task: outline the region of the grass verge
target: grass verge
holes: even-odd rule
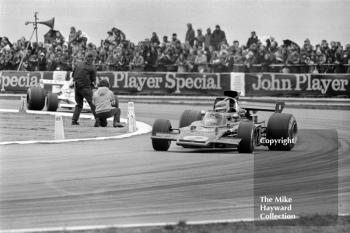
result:
[[[0,142],[9,141],[41,140],[54,140],[55,130],[55,116],[51,115],[41,115],[25,113],[12,113],[0,112]],[[94,120],[81,118],[79,119],[80,125],[71,125],[71,117],[63,117],[64,131],[66,139],[83,138],[90,138],[110,136],[114,136],[125,133],[127,132],[127,128],[113,128],[111,122],[108,122],[108,127],[94,127]]]

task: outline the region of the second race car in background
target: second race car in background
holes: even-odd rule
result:
[[[27,108],[30,110],[38,110],[57,111],[58,108],[63,109],[73,110],[76,104],[75,99],[75,94],[74,87],[72,87],[72,80],[68,81],[64,80],[48,80],[42,79],[39,86],[35,87],[30,87],[27,91],[27,97],[26,95],[27,103]],[[86,100],[84,99],[83,107],[83,111],[90,111],[90,108]],[[44,90],[44,86],[52,86],[51,91]]]

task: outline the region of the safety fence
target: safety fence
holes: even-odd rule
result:
[[[211,65],[213,64],[207,64],[206,70],[211,73],[220,72],[232,72],[257,73],[261,72],[278,73],[288,72],[289,73],[350,73],[350,64],[337,64],[332,64],[248,64],[234,64],[230,67],[226,67],[225,65],[219,64]],[[100,71],[132,71],[128,65],[122,65],[106,63],[98,63],[94,65]],[[166,65],[168,64],[156,64],[158,65],[144,67],[142,71],[163,72],[177,72],[179,67],[175,64]],[[196,65],[193,66],[194,72],[198,72],[198,69]]]
[[[188,73],[166,72],[113,72],[107,71],[97,73],[97,83],[103,79],[108,80],[112,90],[115,94],[136,95],[178,95],[205,96],[222,95],[224,90],[235,90],[240,92],[242,96],[264,96],[287,97],[327,97],[350,98],[350,74],[307,74],[303,73],[297,74],[267,73],[243,73],[239,72],[223,73]],[[52,82],[46,82],[44,87],[48,90],[52,90],[53,85],[57,88],[65,82],[71,80],[72,72],[62,71],[44,72],[0,71],[0,85],[2,93],[25,93],[30,86],[39,86],[42,80],[52,80]]]
[[[206,64],[206,72],[211,73],[237,72],[252,73],[268,72],[269,73],[341,73],[346,73],[350,74],[350,64],[332,63],[328,64],[322,63],[324,64],[281,64],[234,64],[228,67],[224,64]],[[103,63],[94,63],[95,66],[98,71],[112,71],[133,72],[137,71],[146,72],[179,72],[179,67],[175,64],[163,64],[159,63],[151,66],[149,65],[140,68],[132,69],[128,64],[124,64],[112,63],[105,62]],[[46,71],[65,70],[71,71],[72,67],[72,62],[61,62],[49,64]],[[28,71],[34,71],[38,70],[35,63],[29,67]],[[197,65],[193,64],[191,72],[199,72]]]
[[[232,70],[233,72],[258,73],[262,72],[275,73],[282,73],[284,72],[301,74],[299,73],[328,73],[326,74],[335,73],[350,73],[350,64],[320,64],[314,63],[316,64],[255,64],[248,66],[244,64],[234,64]]]

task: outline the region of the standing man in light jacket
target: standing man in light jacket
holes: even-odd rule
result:
[[[98,89],[94,92],[93,97],[93,103],[96,107],[96,122],[95,127],[100,127],[98,126],[106,127],[107,125],[107,118],[114,116],[113,124],[113,127],[125,127],[123,126],[125,125],[120,123],[120,117],[121,111],[118,105],[118,101],[114,94],[109,88],[109,82],[106,80],[101,80],[98,85]]]
[[[83,99],[85,98],[89,105],[93,115],[96,119],[95,106],[93,105],[92,100],[93,93],[92,89],[95,85],[96,81],[96,69],[93,63],[94,58],[92,53],[88,53],[85,57],[85,61],[77,64],[73,71],[73,78],[75,93],[75,98],[76,104],[74,112],[72,119],[72,125],[79,125],[78,120],[83,107]]]

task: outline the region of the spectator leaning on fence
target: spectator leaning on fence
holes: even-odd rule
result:
[[[242,51],[243,49],[239,47],[233,51],[234,60],[234,64],[239,65],[243,65],[243,58]],[[235,70],[238,71],[242,71],[240,70]]]
[[[175,62],[172,51],[171,49],[166,49],[162,54],[159,59],[159,63],[158,64],[161,70],[164,71],[173,71],[174,66]]]
[[[233,71],[234,59],[233,51],[229,49],[227,50],[227,54],[224,59],[222,63],[223,63],[224,71],[225,72],[231,72]]]
[[[343,57],[344,59],[344,63],[348,65],[347,67],[347,71],[345,72],[350,73],[350,65],[349,67],[350,61],[350,44],[348,44],[345,46],[344,56]]]
[[[108,71],[112,71],[115,70],[117,63],[117,51],[115,50],[109,50],[107,53],[108,56],[107,57],[106,62],[108,66],[106,67]]]
[[[175,64],[177,67],[177,72],[181,73],[186,72],[187,72],[186,65],[186,59],[184,53],[180,53],[177,59]]]
[[[311,44],[309,39],[305,39],[304,44],[301,49],[301,54],[307,56],[305,57],[309,57],[310,59],[311,55],[311,54],[313,50],[313,48]]]
[[[145,61],[145,71],[156,71],[158,59],[158,54],[156,50],[156,46],[150,46],[149,50],[148,50],[144,59]]]
[[[290,68],[299,68],[293,65],[295,65],[301,64],[300,63],[300,59],[299,48],[297,47],[293,44],[292,44],[286,49],[288,50],[287,57],[285,63],[287,65],[291,65],[292,67]],[[297,71],[296,69],[295,72]]]
[[[220,67],[221,63],[219,55],[219,52],[217,51],[213,51],[211,55],[211,57],[209,63],[210,68],[210,72],[220,72]]]
[[[227,60],[229,57],[228,50],[225,49],[227,48],[223,45],[222,47],[221,45],[221,48],[219,52],[219,61],[220,61],[218,65],[218,72],[227,72],[229,68],[228,65],[229,67],[229,61]]]
[[[190,72],[197,72],[197,70],[195,64],[195,60],[197,53],[196,49],[195,48],[191,48],[189,51],[189,53],[187,57],[186,58],[186,63],[187,71]]]
[[[144,58],[141,56],[140,51],[135,51],[135,55],[133,59],[130,64],[130,69],[133,71],[139,71],[137,72],[143,71],[144,67]]]
[[[122,47],[118,47],[117,50],[117,69],[115,70],[120,71],[125,71],[129,68],[127,68],[128,61],[124,55]]]
[[[175,54],[176,58],[177,59],[181,52],[182,54],[183,50],[183,47],[180,41],[176,41],[178,42],[174,45],[173,50]]]
[[[204,54],[202,50],[197,50],[197,57],[196,55],[194,63],[197,67],[197,69],[199,73],[203,73],[207,71],[207,58],[205,54]]]
[[[45,55],[44,51],[43,53],[42,51],[39,55],[38,63],[39,69],[39,71],[46,71],[47,69],[47,61]]]
[[[344,55],[343,47],[341,45],[337,45],[337,46],[335,54],[335,62],[334,60],[335,68],[335,73],[342,73],[346,72],[345,65],[344,67],[345,62]]]

